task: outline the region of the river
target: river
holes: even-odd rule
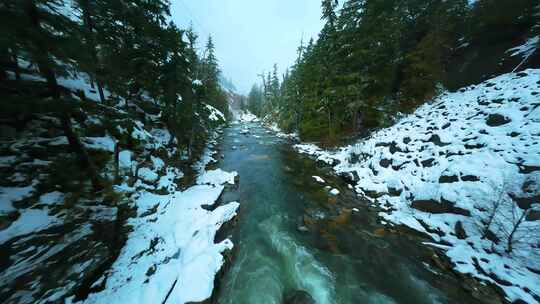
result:
[[[238,188],[225,192],[223,200],[238,200],[241,205],[237,223],[231,232],[235,247],[233,262],[220,280],[215,302],[225,304],[259,304],[282,303],[285,296],[299,290],[309,293],[318,304],[344,303],[477,303],[460,285],[452,275],[438,272],[428,264],[431,251],[421,244],[421,238],[401,230],[384,228],[377,218],[377,209],[354,194],[342,180],[332,175],[329,169],[318,167],[314,161],[295,152],[290,142],[277,137],[257,123],[235,124],[225,130],[221,150],[223,157],[218,165],[225,170],[238,172],[240,177]],[[339,189],[340,193],[337,197],[330,194],[325,185]],[[314,175],[321,176],[326,180],[326,184],[320,184],[314,179]],[[249,128],[250,134],[241,134],[244,128]]]

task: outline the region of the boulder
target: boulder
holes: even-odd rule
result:
[[[526,217],[526,220],[529,221],[540,221],[540,210],[530,210]]]
[[[386,159],[381,159],[379,163],[380,166],[386,168],[387,168],[392,164],[392,160]]]
[[[394,196],[395,197],[400,196],[403,191],[403,189],[395,187],[388,187],[388,193],[390,196]]]
[[[512,193],[508,194],[511,198],[521,209],[526,210],[531,208],[533,204],[540,204],[540,194],[526,197],[520,197]]]
[[[488,116],[486,122],[487,125],[491,127],[495,127],[503,125],[508,123],[512,120],[511,119],[500,114],[491,114],[489,115]]]
[[[462,215],[466,216],[470,216],[470,211],[459,207],[455,207],[455,204],[446,200],[442,199],[441,202],[434,200],[414,200],[411,205],[412,208],[425,212],[429,213],[438,214],[449,213]]]
[[[356,171],[352,171],[350,172],[344,172],[340,173],[340,177],[348,183],[356,184],[360,179],[357,172]]]
[[[434,134],[427,140],[423,142],[430,142],[440,147],[444,147],[445,146],[450,145],[450,143],[446,143],[442,142],[441,138],[436,134]]]
[[[459,181],[459,179],[456,175],[446,176],[442,175],[444,176],[440,176],[439,181],[439,183],[454,183]]]

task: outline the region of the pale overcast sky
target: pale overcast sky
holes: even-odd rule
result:
[[[200,37],[200,42],[206,41],[208,34],[212,34],[215,39],[217,53],[224,75],[233,81],[240,93],[247,93],[261,72],[271,70],[274,63],[278,64],[281,72],[293,63],[296,57],[296,51],[303,33],[305,41],[311,37],[316,38],[322,26],[321,18],[320,0],[172,0],[172,16],[175,23],[181,27],[187,27],[193,19],[193,25]]]

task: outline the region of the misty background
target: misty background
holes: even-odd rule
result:
[[[251,87],[258,79],[257,75],[264,71],[270,71],[274,63],[278,64],[280,73],[283,73],[288,66],[292,65],[297,55],[296,51],[302,38],[307,42],[312,37],[316,39],[318,34],[322,27],[320,1],[312,0],[280,0],[264,1],[242,0],[173,0],[171,13],[174,22],[179,26],[186,29],[191,23],[199,36],[199,47],[204,46],[209,35],[213,36],[220,65],[225,78],[232,80],[239,93],[247,93]]]

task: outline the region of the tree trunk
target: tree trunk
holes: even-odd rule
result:
[[[61,118],[62,128],[68,140],[69,146],[72,151],[78,156],[79,162],[82,167],[88,171],[92,183],[93,189],[97,192],[103,190],[104,187],[102,182],[86,150],[75,133],[72,128],[70,119],[69,115],[64,113]]]
[[[93,34],[94,27],[92,19],[92,13],[90,10],[90,6],[88,1],[85,1],[82,6],[84,25],[87,31],[87,36],[88,46],[90,49],[91,55],[94,62],[99,67],[99,60],[96,49],[96,43],[94,37],[94,32]],[[103,90],[103,86],[100,80],[96,77],[92,77],[92,88],[94,88],[94,80],[95,80],[98,90],[101,103],[105,103],[105,98]],[[93,74],[96,74],[95,70]]]
[[[100,81],[97,81],[97,85],[100,98],[100,101],[103,103],[105,103],[105,97],[103,87]]]
[[[331,116],[331,112],[329,108],[327,109],[328,111],[328,137],[330,140],[332,136],[332,132],[331,129],[332,131]]]
[[[528,211],[523,211],[523,212],[520,217],[514,225],[512,230],[509,236],[508,235],[507,246],[507,253],[511,253],[513,250],[513,246],[515,234],[518,229],[526,217],[526,216],[528,213]]]
[[[60,96],[60,94],[55,74],[53,70],[42,56],[46,56],[48,54],[38,54],[35,59],[39,70],[42,75],[47,81],[47,86],[50,91],[50,95],[57,100]],[[40,18],[39,13],[35,4],[33,0],[26,0],[26,12],[29,17],[31,21],[32,26],[40,32]],[[40,44],[38,48],[42,51],[46,53],[47,48]]]

